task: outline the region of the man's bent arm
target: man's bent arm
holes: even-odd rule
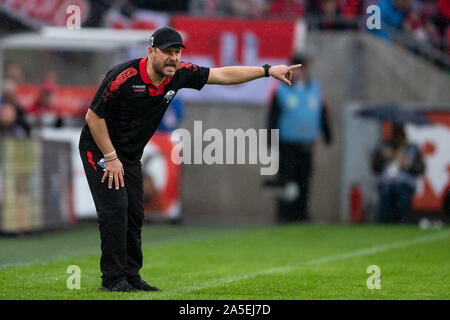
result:
[[[265,72],[263,67],[249,66],[226,66],[228,67],[212,68],[211,67],[208,79],[207,84],[223,84],[221,85],[239,84],[251,81],[265,76]],[[301,67],[301,65],[293,65],[291,66],[279,65],[277,66],[272,66],[269,70],[269,75],[289,85],[291,84],[292,70]]]
[[[96,113],[89,109],[87,113],[85,118],[95,142],[103,154],[104,155],[109,154],[115,151],[114,147],[110,139],[105,120],[97,115]],[[120,188],[118,186],[124,187],[124,178],[123,180],[124,170],[122,164],[117,156],[113,156],[113,160],[106,160],[105,165],[104,174],[101,180],[102,184],[109,176],[108,187],[110,190],[113,186],[114,181],[116,191]]]
[[[88,109],[85,119],[89,127],[91,133],[97,145],[104,155],[115,151],[114,147],[110,139],[105,120],[97,115],[97,114],[90,109]]]

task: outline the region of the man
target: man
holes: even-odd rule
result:
[[[12,103],[7,101],[3,101],[0,105],[0,137],[4,137],[25,138],[27,137],[27,133],[18,123],[17,109],[15,107]]]
[[[383,141],[376,149],[372,158],[372,168],[378,177],[379,202],[377,222],[381,223],[392,222],[408,222],[411,209],[412,198],[414,193],[417,179],[425,170],[425,165],[419,147],[412,143],[408,143],[404,129],[402,124],[394,124],[392,128],[392,135],[388,141]],[[393,204],[395,211],[391,213],[391,204]]]
[[[314,144],[322,130],[327,145],[331,143],[331,132],[328,117],[327,107],[322,99],[320,84],[312,78],[309,71],[310,59],[307,55],[298,55],[291,61],[295,64],[301,64],[303,68],[294,70],[292,78],[293,85],[289,86],[282,83],[275,92],[269,114],[268,125],[269,129],[279,129],[280,140],[279,153],[279,182],[284,185],[293,182],[298,185],[299,195],[292,199],[278,199],[278,222],[282,223],[291,222],[307,221],[309,217],[307,205],[309,190],[309,181],[312,169],[312,159]]]
[[[126,62],[111,69],[100,86],[85,117],[87,123],[82,130],[79,148],[85,171],[98,214],[102,253],[100,264],[102,275],[102,290],[127,292],[136,290],[155,291],[159,290],[143,281],[138,273],[142,266],[141,231],[144,216],[142,171],[140,160],[145,146],[157,128],[169,104],[180,88],[193,88],[199,90],[206,84],[234,84],[243,83],[269,75],[290,85],[292,71],[301,66],[272,66],[266,65],[262,67],[238,66],[215,68],[207,68],[180,61],[181,57],[181,48],[185,48],[180,34],[172,28],[164,27],[156,31],[151,37],[147,57]],[[98,163],[104,158],[104,171]]]
[[[17,100],[17,83],[11,78],[5,78],[4,81],[2,91],[2,97],[4,102],[8,102],[12,104],[16,110],[16,115],[17,117],[16,124],[24,130],[25,130],[27,137],[29,137],[31,132],[31,127],[27,120],[24,112],[22,107]]]

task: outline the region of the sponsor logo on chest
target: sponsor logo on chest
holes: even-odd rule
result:
[[[141,93],[146,92],[147,88],[147,86],[145,85],[132,85],[132,88],[133,92],[137,93]]]

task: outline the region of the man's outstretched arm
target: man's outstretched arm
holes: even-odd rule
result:
[[[224,85],[239,84],[243,83],[264,77],[265,72],[263,67],[249,66],[226,66],[228,67],[211,68],[207,82],[207,84],[220,84]],[[291,84],[292,70],[302,67],[301,64],[289,66],[279,65],[270,67],[269,71],[269,75],[276,79],[284,82],[289,85]]]

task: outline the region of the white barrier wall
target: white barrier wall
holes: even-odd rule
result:
[[[96,217],[96,210],[94,204],[85,175],[78,149],[79,138],[81,132],[81,128],[70,128],[56,129],[46,128],[41,131],[41,137],[47,140],[70,142],[71,146],[72,169],[73,181],[73,192],[74,210],[78,218],[89,218]]]

